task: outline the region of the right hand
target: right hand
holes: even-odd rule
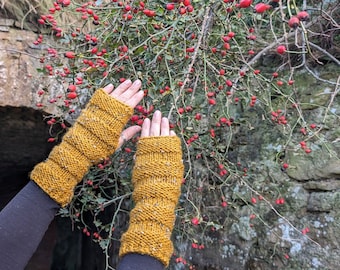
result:
[[[142,126],[141,137],[140,135],[141,138],[145,137],[158,136],[176,136],[176,133],[172,130],[170,130],[169,122],[168,118],[162,116],[161,112],[158,109],[154,114],[151,121],[147,117],[144,121]]]

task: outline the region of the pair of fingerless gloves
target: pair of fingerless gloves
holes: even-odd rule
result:
[[[180,195],[180,187],[184,171],[180,139],[176,136],[142,137],[138,143],[132,178],[134,188],[133,195],[135,206],[130,215],[130,224],[127,232],[123,234],[121,242],[120,256],[130,253],[138,253],[151,256],[159,260],[166,266],[173,251],[173,246],[170,238],[174,224],[175,218],[174,210]],[[54,200],[62,206],[66,206],[72,199],[75,186],[80,182],[91,166],[102,161],[116,150],[121,132],[133,113],[133,108],[109,96],[103,89],[99,89],[95,93],[73,126],[64,136],[62,142],[52,150],[47,160],[38,164],[31,173],[31,179]]]

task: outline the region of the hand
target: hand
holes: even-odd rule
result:
[[[140,90],[141,86],[141,81],[137,80],[132,83],[130,79],[126,80],[113,90],[113,85],[111,84],[108,85],[103,88],[105,92],[109,94],[112,97],[132,107],[133,108],[141,101],[144,96],[144,91]]]
[[[149,118],[144,120],[142,127],[141,136],[141,138],[145,137],[156,136],[176,136],[176,134],[174,131],[170,130],[168,118],[162,116],[161,112],[157,110],[154,114],[151,123]]]
[[[103,88],[105,92],[109,94],[112,97],[134,108],[142,99],[144,97],[144,93],[142,90],[138,90],[141,88],[141,81],[137,80],[132,83],[131,80],[127,80],[122,83],[115,89],[113,91],[113,86],[111,83]],[[120,148],[124,142],[132,138],[136,133],[140,132],[141,128],[140,126],[132,126],[122,131],[118,143],[118,148]]]

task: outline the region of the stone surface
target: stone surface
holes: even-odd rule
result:
[[[340,189],[340,181],[338,180],[322,180],[318,181],[310,181],[304,184],[303,186],[306,190],[323,191],[331,191]]]
[[[17,106],[33,107],[35,103],[34,94],[36,86],[33,77],[37,74],[35,70],[38,62],[35,55],[29,50],[29,43],[33,43],[37,35],[28,31],[15,29],[11,28],[8,32],[0,32],[0,52],[1,50],[0,59],[0,106]]]
[[[307,208],[308,211],[317,212],[330,212],[331,210],[335,210],[340,204],[340,191],[337,191],[333,192],[312,192],[309,199],[308,203]]]

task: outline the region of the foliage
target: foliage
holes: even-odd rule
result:
[[[127,78],[142,80],[145,97],[141,105],[137,107],[129,124],[141,124],[157,108],[170,118],[172,127],[183,141],[183,157],[186,167],[181,198],[176,212],[178,217],[175,230],[176,242],[190,240],[194,249],[204,249],[208,244],[203,236],[211,232],[225,229],[225,218],[239,219],[227,209],[241,205],[253,206],[260,202],[280,216],[278,208],[285,204],[284,194],[268,189],[265,182],[260,186],[253,186],[252,181],[257,168],[257,149],[245,156],[237,156],[237,150],[247,143],[249,139],[238,136],[245,130],[251,137],[255,129],[271,130],[271,136],[277,136],[271,168],[278,173],[289,169],[289,161],[285,160],[285,151],[298,151],[307,155],[313,151],[310,146],[314,140],[320,139],[323,123],[311,123],[303,109],[303,96],[295,82],[295,75],[304,69],[311,79],[337,89],[339,82],[335,78],[322,78],[316,70],[328,61],[339,65],[338,55],[340,43],[337,39],[339,15],[337,3],[323,4],[318,2],[273,0],[265,3],[250,0],[178,1],[100,1],[78,4],[71,1],[60,0],[55,2],[48,15],[42,15],[38,23],[52,28],[53,43],[40,34],[35,45],[46,42],[49,48],[41,59],[43,76],[52,77],[59,81],[63,92],[57,94],[46,85],[36,91],[43,101],[36,106],[44,108],[46,102],[55,105],[60,112],[48,122],[67,130],[70,116],[75,115],[96,89],[110,83],[117,85]],[[99,243],[109,257],[111,240],[120,237],[114,234],[116,225],[132,206],[130,199],[132,189],[130,181],[136,139],[122,147],[113,157],[93,168],[78,187],[73,201],[69,208],[62,210],[62,214],[70,217],[89,236]],[[176,246],[176,256],[172,262],[186,264],[193,269],[188,260],[182,257]],[[63,25],[57,22],[59,16],[77,18],[74,22]],[[333,114],[329,109],[338,90],[334,90],[333,98],[325,107],[325,114]],[[85,213],[92,213],[92,226],[83,218]],[[101,220],[103,211],[112,217],[108,220]],[[51,136],[50,141],[56,141],[61,133]],[[264,132],[258,143],[262,143],[268,135]],[[234,187],[239,187],[243,191],[235,192]],[[265,227],[266,221],[262,220],[261,224]]]

